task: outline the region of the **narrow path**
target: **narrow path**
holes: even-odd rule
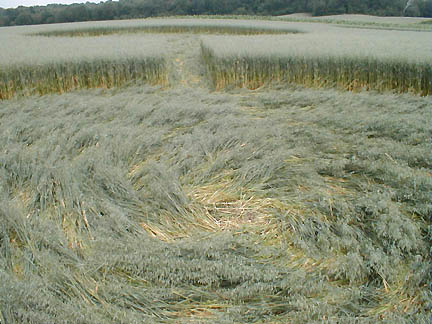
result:
[[[169,81],[171,85],[189,87],[199,87],[208,88],[209,85],[205,75],[205,66],[201,63],[200,48],[200,39],[199,35],[174,35],[168,40],[171,45],[168,57],[172,64],[169,68]]]

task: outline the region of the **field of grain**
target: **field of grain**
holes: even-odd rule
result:
[[[344,29],[329,25],[286,22],[227,20],[153,20],[87,23],[0,29],[0,39],[7,45],[1,53],[0,82],[4,88],[6,71],[17,71],[23,88],[0,101],[0,323],[423,323],[428,323],[432,299],[429,290],[431,262],[429,257],[432,178],[431,136],[432,104],[430,95],[420,96],[412,85],[407,89],[368,91],[365,86],[346,90],[335,84],[306,83],[307,73],[296,73],[296,80],[274,79],[275,57],[308,58],[302,63],[336,64],[327,58],[347,56],[355,67],[361,60],[352,57],[354,42],[365,42],[357,57],[372,57],[383,72],[397,53],[406,66],[427,64],[429,45],[411,47],[428,39],[430,33],[412,32],[389,53],[387,46],[401,34],[383,30]],[[220,23],[225,27],[206,32],[225,33],[228,27],[297,30],[298,34],[246,36],[200,35],[202,25],[214,26]],[[253,65],[254,89],[232,77],[232,57],[264,60],[262,65]],[[99,82],[54,88],[62,80],[85,80],[85,75]],[[172,32],[152,33],[142,30],[146,24],[173,26]],[[90,36],[89,28],[117,31],[113,35]],[[405,80],[407,70],[391,71],[397,80]],[[123,81],[106,85],[106,74]],[[35,83],[51,88],[43,91],[35,90]],[[215,77],[216,69],[225,69],[226,73]],[[126,74],[133,68],[142,74]]]
[[[277,36],[247,37],[205,36],[202,41],[202,52],[216,88],[220,89],[230,85],[242,86],[256,88],[270,82],[291,82],[320,87],[337,87],[352,90],[367,90],[411,92],[427,95],[432,94],[432,32],[374,30],[370,29],[343,29],[332,26],[322,26],[314,24],[303,24],[303,34]]]
[[[61,93],[75,89],[99,87],[109,88],[115,86],[119,86],[132,81],[142,80],[152,84],[165,84],[167,79],[167,67],[164,53],[167,46],[165,39],[140,35],[114,35],[97,38],[82,38],[58,37],[54,40],[48,37],[25,35],[34,28],[11,27],[0,29],[0,41],[4,46],[0,52],[0,99],[8,99],[17,96],[37,94],[41,95],[54,92]]]
[[[383,27],[408,28],[410,27],[419,28],[418,24],[427,24],[432,22],[432,18],[418,17],[380,17],[362,14],[345,14],[337,15],[315,16],[306,13],[294,14],[279,16],[277,18],[294,21],[301,21],[313,22],[311,21],[320,22],[331,23],[339,25],[349,25],[368,26]]]

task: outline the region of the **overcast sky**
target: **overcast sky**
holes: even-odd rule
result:
[[[28,6],[45,5],[53,3],[69,4],[76,3],[84,3],[88,1],[86,0],[0,0],[0,7],[3,8],[15,8],[19,6]],[[103,2],[100,0],[90,0],[87,2],[92,2],[96,3]]]

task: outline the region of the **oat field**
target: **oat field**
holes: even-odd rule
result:
[[[0,323],[397,323],[428,323],[431,312],[430,275],[432,160],[431,152],[432,118],[431,83],[432,33],[426,29],[416,30],[383,29],[384,21],[358,25],[295,21],[236,19],[175,18],[0,28],[0,248]]]

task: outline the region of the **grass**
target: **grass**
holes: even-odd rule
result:
[[[298,29],[283,25],[274,26],[265,22],[253,25],[242,22],[233,22],[224,25],[201,20],[192,21],[179,19],[170,21],[146,20],[127,22],[114,22],[107,26],[101,26],[97,23],[74,24],[80,28],[70,29],[67,24],[52,26],[38,26],[34,28],[5,28],[0,31],[0,40],[5,46],[0,55],[3,64],[0,70],[0,99],[9,99],[15,96],[54,93],[61,93],[77,89],[98,87],[105,88],[123,85],[130,82],[144,81],[151,84],[167,85],[168,81],[168,64],[165,59],[165,52],[169,45],[166,37],[156,36],[152,33],[183,33],[187,32],[200,33],[231,33],[244,35],[270,33],[296,33]],[[104,37],[86,37],[72,38],[68,36],[89,36],[104,35]],[[118,33],[128,33],[129,35],[109,35]],[[138,32],[149,34],[139,35],[130,35]],[[58,37],[44,37],[49,35]],[[52,51],[47,52],[48,47]]]
[[[44,26],[3,29],[0,34],[1,41],[7,45],[0,55],[4,65],[0,72],[0,98],[5,99],[20,95],[43,94],[53,92],[63,92],[84,87],[107,87],[118,86],[131,81],[144,80],[153,84],[167,84],[169,65],[163,58],[165,50],[172,45],[166,43],[170,33],[225,33],[249,36],[208,37],[203,40],[202,51],[212,81],[217,89],[232,85],[253,88],[257,88],[272,82],[294,82],[316,87],[336,87],[355,91],[368,90],[410,92],[429,95],[431,91],[431,70],[428,32],[379,31],[351,29],[342,33],[340,28],[326,24],[312,24],[295,22],[223,20],[191,19],[151,19],[145,20],[110,22],[108,26],[98,22],[69,25]],[[163,32],[169,35],[155,36],[154,32]],[[53,48],[52,53],[46,53],[45,48]],[[104,36],[102,37],[69,37],[69,36]],[[277,34],[262,37],[261,33]],[[114,33],[126,33],[129,35],[110,35]],[[357,44],[363,44],[360,50]],[[44,37],[49,35],[58,37]]]
[[[303,17],[299,18],[294,15],[293,16],[289,15],[281,18],[291,21],[316,22],[317,23],[321,22],[329,24],[333,24],[343,26],[348,26],[362,28],[388,29],[393,30],[425,30],[423,24],[427,24],[432,21],[430,18],[414,17],[384,17],[356,14],[344,14],[340,15],[321,16],[311,17]]]
[[[97,22],[87,22],[76,24],[62,24],[38,26],[27,30],[23,29],[20,33],[24,35],[35,36],[96,36],[116,34],[157,33],[164,33],[221,34],[247,35],[272,34],[286,34],[303,32],[301,24],[273,21],[259,20],[251,21],[239,19],[231,19],[224,17],[215,17],[213,19],[190,17],[158,18],[129,20]]]
[[[110,88],[116,86],[121,86],[128,83],[143,82],[163,85],[167,85],[167,62],[163,53],[166,45],[163,39],[134,36],[119,37],[115,35],[91,40],[83,38],[79,39],[61,38],[51,39],[44,37],[26,37],[19,28],[0,32],[0,37],[6,45],[0,56],[3,64],[0,69],[0,99],[9,99],[16,96],[39,95],[50,93],[61,93],[77,89],[98,87],[103,88]],[[49,48],[49,53],[45,50]]]
[[[212,91],[208,89],[199,49],[199,35],[109,35],[101,37],[48,37],[24,35],[49,29],[72,29],[66,26],[0,29],[0,40],[6,45],[0,56],[6,67],[21,66],[22,79],[31,81],[20,96],[0,101],[0,322],[17,323],[427,323],[430,313],[430,227],[432,179],[431,174],[431,99],[406,93],[344,92],[333,89],[319,89],[287,84],[250,90]],[[329,46],[315,48],[310,57],[320,54],[325,58],[352,54],[352,45],[367,41],[359,58],[375,53],[376,62],[388,62],[387,45],[398,39],[411,46],[398,48],[406,65],[428,59],[428,43],[419,42],[427,33],[394,34],[386,31],[349,30],[347,38],[339,35],[340,28],[315,24],[301,24],[302,35],[231,36],[202,36],[203,47],[215,52],[213,60],[247,57],[254,50],[258,59],[277,42],[282,54],[308,59],[306,43],[323,37]],[[172,82],[169,87],[125,81],[129,86],[87,90],[30,97],[37,69],[49,82],[40,82],[41,87],[60,82],[53,72],[64,70],[70,83],[76,73],[88,73],[99,85],[113,75],[123,78],[133,66],[147,78],[150,63]],[[39,55],[48,44],[53,51]],[[88,24],[77,24],[77,28],[88,28]],[[336,46],[339,37],[345,46]],[[121,25],[137,22],[112,22]]]
[[[429,27],[424,25],[429,24],[430,18],[412,17],[385,17],[365,15],[355,15],[347,14],[343,15],[317,16],[298,15],[292,14],[294,15],[272,16],[259,16],[237,15],[211,15],[189,16],[184,16],[166,17],[169,19],[198,19],[209,19],[218,20],[222,19],[241,20],[247,20],[256,22],[265,21],[299,23],[329,24],[341,27],[364,28],[369,29],[384,30],[417,31],[430,31]]]
[[[383,61],[370,58],[328,57],[321,58],[289,57],[261,57],[247,56],[219,57],[206,45],[202,44],[202,54],[216,89],[224,89],[231,86],[245,87],[251,89],[255,89],[271,83],[297,83],[312,87],[334,87],[353,91],[374,90],[381,91],[412,92],[426,96],[432,94],[432,66],[428,64],[411,64],[394,60]]]
[[[232,85],[254,89],[270,83],[296,83],[316,87],[335,87],[355,91],[368,90],[406,92],[416,93],[424,96],[432,94],[432,67],[430,59],[431,48],[425,43],[415,43],[420,40],[428,38],[428,34],[415,32],[354,30],[340,34],[340,29],[330,28],[325,30],[312,32],[302,35],[273,36],[248,38],[244,37],[209,36],[202,38],[201,50],[211,78],[216,89],[222,89]],[[394,47],[399,38],[400,47]],[[358,44],[363,44],[360,49]]]
[[[409,95],[375,95],[295,88],[287,90],[243,91],[231,93],[208,93],[205,89],[173,88],[162,91],[155,87],[132,86],[121,90],[92,91],[2,101],[0,110],[2,155],[0,160],[1,298],[4,319],[9,322],[148,322],[172,323],[189,321],[239,323],[261,322],[300,323],[317,321],[352,322],[361,318],[364,323],[426,321],[428,315],[427,274],[430,264],[424,257],[428,249],[427,229],[432,185],[430,175],[430,100]]]
[[[294,29],[270,27],[244,26],[240,25],[240,26],[233,25],[229,26],[217,24],[193,24],[153,25],[146,25],[131,27],[93,27],[85,29],[84,28],[68,30],[56,30],[38,33],[33,35],[44,36],[64,36],[75,37],[79,36],[83,37],[90,36],[98,36],[116,34],[145,33],[174,33],[211,34],[249,35],[278,34],[299,33],[300,31]]]
[[[132,58],[121,60],[101,60],[77,62],[66,62],[42,65],[40,66],[12,66],[0,72],[0,99],[9,99],[16,96],[43,95],[50,93],[62,93],[73,90],[87,88],[109,88],[121,86],[127,83],[142,81],[152,84],[166,84],[167,73],[166,70],[166,61],[162,58]]]

